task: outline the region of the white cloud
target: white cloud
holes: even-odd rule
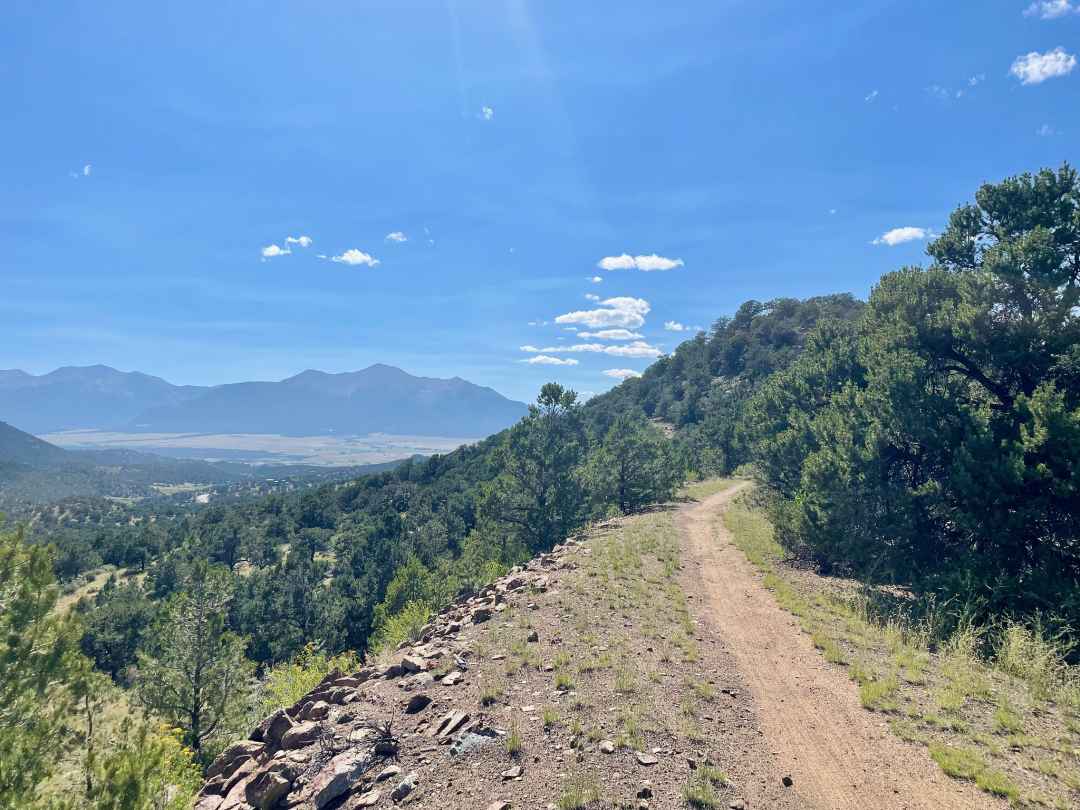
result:
[[[578,360],[571,358],[560,358],[542,354],[520,361],[532,365],[546,365],[569,366],[575,366],[579,364]]]
[[[261,252],[262,258],[272,258],[291,254],[291,250],[286,248],[282,248],[276,244],[272,244],[262,248]]]
[[[689,327],[676,321],[666,321],[664,324],[664,329],[668,331],[681,332],[689,330]]]
[[[664,354],[660,349],[643,341],[635,341],[629,344],[609,346],[604,347],[604,353],[610,355],[624,357],[644,357],[653,358]]]
[[[588,300],[595,302],[597,302],[601,300],[600,296],[590,293],[586,293],[584,297]]]
[[[1043,137],[1050,137],[1059,134],[1058,131],[1048,124],[1045,123],[1036,130],[1036,135]]]
[[[629,369],[608,369],[601,372],[605,375],[617,379],[624,380],[630,378],[640,377],[642,373]]]
[[[341,255],[330,257],[330,260],[336,263],[343,263],[352,266],[363,265],[374,267],[381,263],[379,260],[364,252],[358,249],[355,248],[344,251]]]
[[[641,334],[624,329],[608,329],[595,332],[580,332],[579,337],[587,339],[614,340],[631,340],[643,338]]]
[[[599,284],[603,282],[603,278],[600,276],[595,276],[591,277],[590,281],[595,284]]]
[[[871,244],[878,245],[886,245],[890,247],[912,241],[927,239],[932,233],[929,229],[918,227],[907,226],[890,230],[873,240]]]
[[[974,87],[986,80],[986,76],[985,73],[980,73],[970,77],[968,81],[969,86]]]
[[[1062,47],[1058,47],[1053,50],[1042,53],[1033,51],[1023,56],[1017,57],[1010,69],[1010,74],[1018,78],[1023,85],[1029,85],[1038,84],[1050,79],[1064,76],[1068,74],[1076,67],[1077,61],[1075,56],[1067,53]]]
[[[312,237],[304,235],[297,237],[288,236],[285,240],[287,244],[297,244],[305,248],[310,247],[313,242]]]
[[[92,172],[92,164],[87,163],[83,166],[82,171],[82,175],[85,177],[90,176]]]
[[[879,90],[875,89],[868,94],[864,97],[864,102],[870,103],[877,99],[879,95]]]
[[[579,324],[596,329],[609,327],[638,328],[644,325],[646,316],[651,308],[649,302],[643,299],[628,297],[615,297],[601,301],[602,308],[575,311],[557,316],[555,322],[559,324]]]
[[[397,231],[386,234],[385,241],[401,243],[408,241],[408,238],[404,232]]]
[[[608,271],[637,269],[646,272],[670,270],[685,265],[682,259],[672,259],[655,254],[632,256],[625,253],[618,256],[609,256],[601,259],[596,266]]]
[[[488,121],[493,120],[495,113],[494,109],[490,106],[481,106],[480,116],[483,120]]]
[[[1037,16],[1041,19],[1046,20],[1059,18],[1074,12],[1080,13],[1080,4],[1074,5],[1068,0],[1037,0],[1025,9],[1024,16]]]
[[[537,347],[530,345],[526,345],[519,347],[521,351],[529,353],[548,354],[587,353],[596,353],[624,357],[652,358],[660,356],[662,352],[656,347],[652,346],[644,341],[638,340],[628,344],[618,345],[607,345],[595,343],[577,344],[562,346]]]

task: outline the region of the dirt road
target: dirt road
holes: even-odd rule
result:
[[[721,638],[724,647],[733,657],[755,704],[758,725],[777,764],[793,778],[798,797],[808,807],[823,810],[885,810],[1001,808],[1007,806],[970,785],[945,777],[921,746],[905,743],[891,733],[883,716],[862,709],[856,688],[841,669],[825,662],[791,615],[781,611],[742,552],[735,547],[720,518],[723,509],[745,485],[738,485],[682,509],[678,519],[683,536],[687,594],[691,594],[699,621]]]

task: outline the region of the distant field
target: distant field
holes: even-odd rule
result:
[[[473,438],[371,434],[363,436],[318,436],[300,437],[265,434],[126,433],[88,430],[73,430],[46,434],[40,438],[67,449],[124,449],[155,453],[172,457],[267,464],[304,464],[328,466],[350,466],[384,462],[403,458],[416,454],[444,453],[477,440]]]

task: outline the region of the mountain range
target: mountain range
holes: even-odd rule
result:
[[[38,377],[19,370],[0,370],[0,419],[37,434],[77,429],[154,433],[220,433],[304,435],[358,435],[381,433],[471,438],[485,436],[509,426],[526,413],[527,407],[492,390],[455,377],[448,379],[417,377],[390,365],[376,364],[359,371],[333,374],[311,369],[278,382],[244,382],[212,386],[180,386],[141,372],[122,372],[107,366],[64,367]]]

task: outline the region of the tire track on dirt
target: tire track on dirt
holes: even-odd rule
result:
[[[719,516],[728,503],[749,484],[742,483],[681,509],[678,518],[686,553],[688,593],[693,595],[699,619],[721,637],[751,693],[765,741],[786,773],[790,773],[801,799],[822,810],[907,810],[1005,808],[1005,804],[967,784],[945,777],[922,746],[906,743],[892,734],[883,717],[862,709],[855,686],[841,671],[825,662],[792,616],[782,611],[761,583],[761,577],[732,541]]]

